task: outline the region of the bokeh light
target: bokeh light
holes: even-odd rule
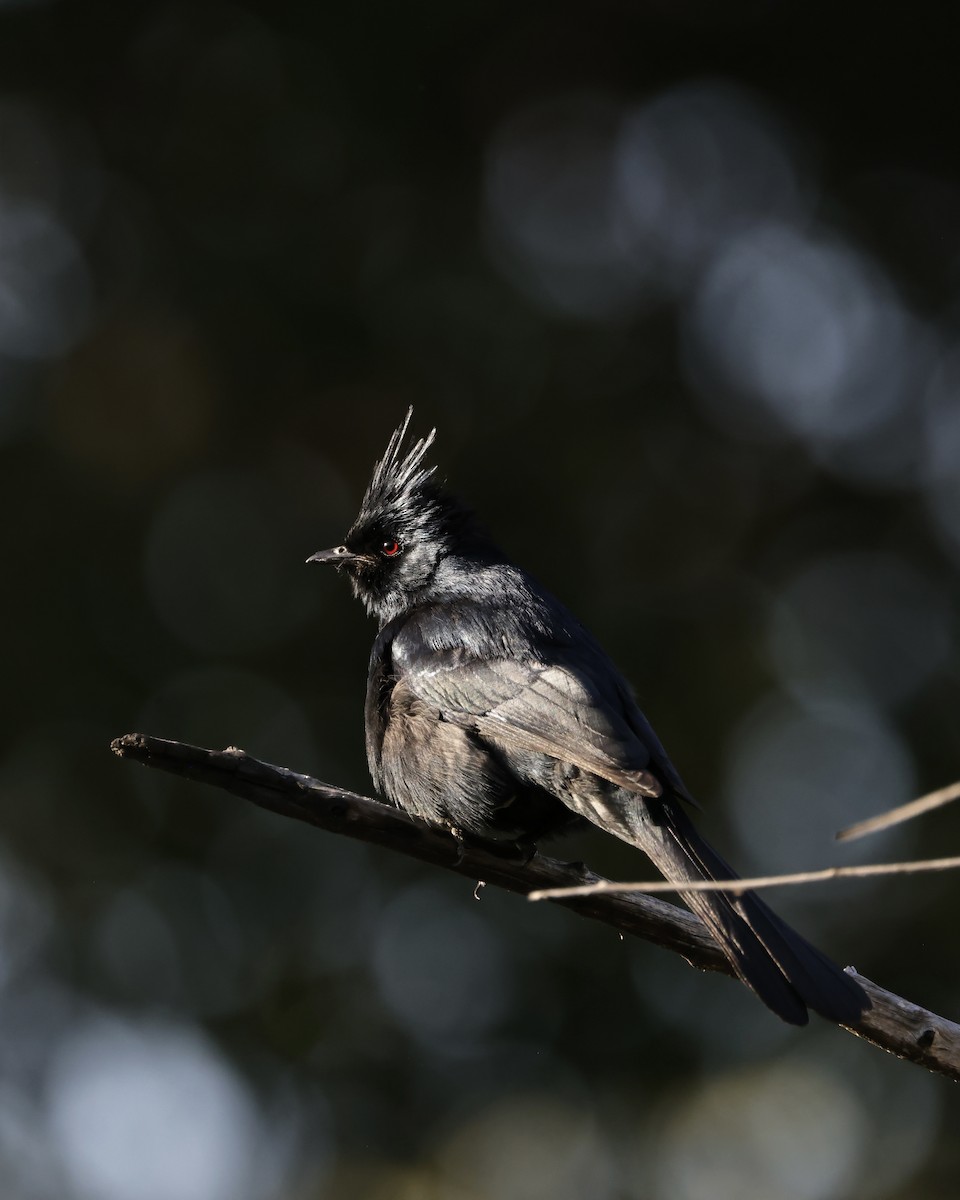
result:
[[[935,526],[955,560],[960,556],[960,475],[956,469],[960,450],[960,346],[953,346],[941,359],[932,375],[927,392],[924,430],[925,456],[924,484],[926,497]]]
[[[813,449],[866,436],[890,420],[911,387],[916,388],[916,357],[910,353],[909,326],[889,288],[852,248],[782,225],[758,223],[728,242],[713,260],[703,278],[690,311],[688,343],[694,382],[708,396],[718,387],[765,408],[779,428],[804,439]]]
[[[684,1200],[757,1200],[774,1195],[785,1200],[824,1200],[847,1191],[860,1174],[868,1139],[867,1119],[858,1096],[835,1074],[785,1063],[752,1075],[720,1077],[676,1106],[663,1130],[664,1148],[657,1195]]]
[[[758,705],[732,737],[726,786],[739,836],[755,864],[763,864],[763,873],[790,872],[825,864],[837,830],[871,813],[881,812],[905,802],[915,794],[916,784],[911,754],[894,727],[868,700],[837,698],[799,705],[779,697]],[[867,841],[849,843],[843,850],[846,860],[884,859],[898,842],[902,848],[912,831],[901,826]],[[862,881],[861,892],[870,888],[870,881]]]
[[[78,1193],[102,1200],[124,1200],[134,1193],[148,1200],[240,1200],[269,1195],[279,1181],[270,1141],[248,1088],[195,1031],[157,1024],[136,1026],[100,1019],[78,1028],[59,1048],[52,1061],[49,1083],[51,1132],[60,1146],[68,1185]]]
[[[483,1196],[500,1196],[513,1200],[530,1194],[548,1194],[561,1200],[574,1200],[586,1193],[604,1199],[618,1194],[616,1173],[610,1157],[610,1147],[599,1128],[576,1104],[554,1096],[537,1093],[517,1096],[489,1110],[457,1130],[441,1149],[440,1167],[445,1180]]]
[[[374,955],[375,977],[385,1001],[409,1030],[428,1043],[458,1045],[489,1033],[507,1013],[511,995],[508,970],[502,946],[479,915],[451,905],[450,898],[430,887],[407,889],[388,905],[380,921]]]
[[[864,553],[830,556],[807,565],[785,585],[772,609],[769,637],[770,651],[786,689],[814,702],[840,696],[864,697],[885,707],[907,700],[947,663],[953,644],[953,616],[943,591],[902,560],[889,554]]]
[[[544,103],[513,117],[490,146],[486,181],[491,247],[512,279],[538,299],[563,313],[600,319],[613,316],[643,295],[642,282],[632,267],[618,226],[616,186],[616,135],[621,115],[617,106],[599,97],[571,96]]]
[[[763,100],[720,79],[697,82],[666,91],[649,103],[626,113],[617,145],[617,178],[631,256],[637,269],[674,292],[686,289],[720,250],[748,230],[775,221],[801,224],[808,220],[817,200],[818,185],[809,163],[802,163],[795,137]]]

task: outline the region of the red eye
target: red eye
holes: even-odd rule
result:
[[[393,557],[399,554],[401,547],[397,539],[388,539],[383,542],[381,548],[381,553],[387,557]]]

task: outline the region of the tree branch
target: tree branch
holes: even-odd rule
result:
[[[604,880],[571,888],[547,889],[530,893],[528,899],[535,901],[555,899],[564,894],[582,896],[597,892],[658,894],[680,892],[725,892],[741,895],[745,892],[775,887],[803,885],[840,879],[878,877],[908,874],[931,873],[960,869],[960,855],[943,858],[907,861],[883,864],[866,864],[849,867],[833,867],[796,873],[731,879],[687,881],[682,882],[662,880],[621,882]]]
[[[601,878],[583,867],[547,858],[537,853],[528,859],[513,848],[487,843],[460,843],[445,831],[428,826],[385,804],[258,760],[235,748],[216,751],[140,734],[126,734],[110,745],[117,755],[194,780],[218,786],[272,812],[315,825],[321,829],[391,849],[435,866],[527,896],[532,892],[602,882]],[[847,967],[868,994],[872,1005],[849,1031],[888,1052],[960,1082],[960,1026],[883,989]],[[585,896],[557,896],[552,902],[678,953],[699,969],[731,974],[729,965],[699,919],[687,911],[645,895],[601,892]]]
[[[835,836],[838,841],[853,840],[888,828],[934,810],[960,798],[960,782],[956,782],[875,816],[867,819],[838,831]]]

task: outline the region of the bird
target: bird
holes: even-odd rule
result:
[[[587,822],[643,851],[710,931],[737,977],[786,1023],[806,1025],[809,1009],[838,1024],[854,1024],[869,1004],[859,983],[779,918],[754,892],[684,891],[683,882],[737,879],[735,873],[698,832],[687,810],[698,807],[619,670],[596,639],[564,605],[502,551],[471,509],[438,483],[427,459],[437,429],[406,447],[412,407],[377,460],[357,516],[340,545],[311,555],[307,561],[331,565],[348,577],[353,593],[380,625],[369,659],[365,712],[366,753],[377,794],[414,817],[464,837],[532,845]]]

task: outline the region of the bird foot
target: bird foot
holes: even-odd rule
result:
[[[536,856],[538,852],[536,843],[532,841],[522,840],[518,840],[513,845],[514,852],[519,860],[521,866],[527,866]]]

